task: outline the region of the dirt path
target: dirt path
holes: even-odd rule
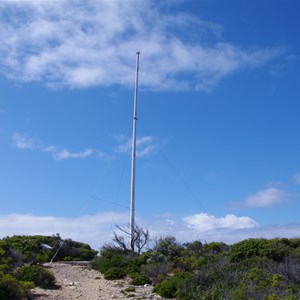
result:
[[[48,266],[49,270],[52,271],[55,276],[57,284],[60,288],[52,290],[46,290],[37,288],[32,291],[33,299],[62,300],[67,300],[80,299],[91,300],[124,299],[154,299],[152,300],[164,299],[159,296],[152,293],[152,286],[135,287],[135,292],[127,292],[126,289],[132,287],[127,279],[114,281],[109,281],[105,280],[102,274],[94,270],[89,269],[87,266],[72,265],[60,263],[54,263],[50,266]]]

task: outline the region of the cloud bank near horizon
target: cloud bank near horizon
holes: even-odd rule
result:
[[[140,85],[151,90],[187,90],[210,91],[216,87],[223,78],[245,69],[251,70],[263,67],[284,56],[287,50],[281,47],[258,48],[251,44],[246,50],[221,38],[222,27],[187,13],[167,12],[163,4],[137,0],[125,1],[66,1],[29,1],[25,0],[7,1],[1,0],[0,5],[0,74],[15,82],[39,82],[53,88],[65,87],[72,88],[86,88],[94,86],[109,86],[116,85],[132,87],[134,79],[135,51],[141,51],[141,60]]]
[[[138,220],[139,225],[145,228],[148,228],[152,238],[171,235],[176,237],[181,242],[191,242],[195,240],[199,240],[207,242],[216,241],[222,241],[229,244],[237,242],[241,240],[253,237],[262,238],[287,237],[288,238],[299,237],[300,224],[295,224],[277,225],[265,227],[260,227],[253,219],[244,216],[240,217],[231,214],[223,217],[217,217],[206,213],[202,213],[184,217],[181,219],[177,219],[173,216],[162,215],[151,221],[143,220]],[[59,233],[62,238],[70,238],[74,240],[88,243],[95,249],[99,249],[106,242],[110,242],[112,237],[112,232],[116,230],[115,225],[124,226],[128,225],[129,214],[126,212],[100,212],[93,215],[84,215],[77,218],[72,218],[48,216],[40,216],[29,214],[18,214],[0,215],[0,226],[1,238],[14,235],[51,235]]]

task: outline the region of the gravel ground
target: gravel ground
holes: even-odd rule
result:
[[[105,280],[102,274],[85,266],[65,264],[61,263],[54,263],[46,267],[55,275],[57,285],[57,289],[50,290],[46,290],[39,288],[32,289],[32,299],[65,300],[82,299],[91,300],[124,299],[151,299],[156,300],[164,298],[152,293],[152,286],[143,286],[139,287],[135,286],[135,292],[128,292],[125,290],[131,286],[128,279],[112,281]]]

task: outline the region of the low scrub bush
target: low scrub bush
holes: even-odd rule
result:
[[[152,282],[152,280],[147,276],[142,274],[136,273],[134,273],[130,275],[131,280],[131,284],[137,286],[148,284],[151,284]]]
[[[104,273],[106,279],[119,279],[129,274],[132,285],[154,284],[154,292],[165,298],[175,298],[183,300],[213,300],[234,299],[291,300],[300,299],[300,239],[248,239],[229,246],[223,243],[213,242],[205,245],[198,241],[188,244],[181,245],[172,237],[159,239],[152,250],[140,255],[134,254],[130,251],[110,247],[102,249],[99,257],[93,261],[93,267]]]
[[[155,283],[161,282],[163,280],[167,278],[170,271],[170,267],[169,264],[164,262],[165,263],[152,263],[144,265],[141,266],[141,273],[152,279],[152,282]]]
[[[121,279],[125,277],[126,275],[126,273],[124,269],[118,267],[114,267],[109,269],[105,272],[104,273],[104,278],[108,280],[112,280]]]
[[[53,274],[48,270],[40,266],[32,266],[26,265],[28,266],[21,267],[16,273],[16,278],[21,281],[27,281],[32,282],[37,286],[47,289],[48,288],[53,288],[55,285],[55,278]]]
[[[177,296],[178,296],[181,291],[185,286],[186,285],[188,280],[191,276],[189,273],[183,272],[179,272],[169,279],[157,284],[154,288],[153,291],[163,297],[168,298],[173,298]]]
[[[100,256],[94,259],[91,264],[93,268],[98,270],[103,274],[110,270],[112,268],[122,268],[125,272],[125,270],[129,265],[129,264],[132,259],[132,257],[130,253],[115,249],[104,249],[100,251]]]
[[[0,299],[7,300],[13,299],[16,300],[23,300],[27,299],[27,295],[26,290],[17,280],[17,279],[12,276],[12,275],[0,273]]]

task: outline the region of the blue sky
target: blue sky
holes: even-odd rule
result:
[[[87,242],[97,249],[110,239],[115,224],[125,226],[129,220],[130,176],[130,155],[136,51],[140,51],[140,74],[139,81],[136,215],[139,225],[149,228],[152,237],[162,235],[174,235],[181,241],[204,240],[231,243],[250,237],[299,237],[300,159],[299,118],[300,80],[299,61],[300,43],[298,14],[300,7],[299,1],[217,1],[133,1],[2,1],[0,3],[0,152],[0,233],[1,237],[14,234],[59,234],[63,237]]]

